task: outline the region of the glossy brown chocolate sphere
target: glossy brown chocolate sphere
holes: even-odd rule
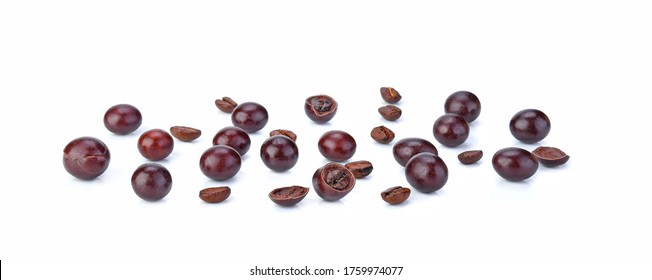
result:
[[[521,142],[531,144],[543,140],[549,133],[551,129],[551,125],[550,120],[546,114],[539,110],[533,109],[525,109],[515,114],[510,121],[509,128],[510,126],[510,131],[515,138]]]
[[[393,155],[395,159],[401,166],[405,166],[410,159],[414,156],[420,153],[424,152],[428,152],[432,153],[436,155],[438,154],[436,147],[430,142],[424,139],[420,138],[406,138],[397,142],[393,147]]]
[[[262,144],[260,152],[261,159],[266,166],[272,170],[278,172],[286,171],[294,167],[298,160],[299,154],[298,148],[295,142],[290,139],[288,136],[277,135],[269,138]]]
[[[131,105],[127,104],[119,104],[109,108],[106,112],[103,119],[104,124],[107,129],[115,134],[124,135],[128,134],[135,131],[139,128],[142,123],[142,116],[140,111],[135,107]]]
[[[259,104],[254,102],[246,102],[237,106],[232,113],[231,117],[233,125],[240,128],[249,133],[252,133],[261,130],[267,124],[269,116],[266,108]]]
[[[251,144],[251,140],[247,132],[240,128],[231,126],[232,127],[226,127],[218,131],[214,137],[212,141],[213,145],[225,145],[235,149],[242,157],[247,153],[250,148]]]
[[[154,201],[162,199],[170,192],[172,185],[172,178],[170,172],[162,165],[155,163],[145,163],[137,168],[132,175],[131,180],[132,188],[137,195],[144,200],[149,201]]]
[[[138,149],[142,156],[152,161],[156,161],[164,159],[172,153],[174,146],[174,141],[172,137],[168,132],[161,129],[153,129],[145,132],[139,137],[138,142]]]
[[[529,178],[535,174],[538,169],[539,164],[535,156],[528,151],[521,148],[514,147],[510,147],[499,150],[495,153],[492,159],[492,164],[495,171],[502,177],[510,181],[521,181]]]
[[[321,154],[328,160],[340,162],[345,161],[351,158],[355,153],[357,146],[355,139],[349,134],[343,131],[337,130],[333,130],[325,133],[321,136],[318,143],[318,147]]]
[[[440,157],[431,153],[420,153],[411,158],[408,162],[405,168],[405,172],[406,178],[410,185],[421,192],[428,193],[436,191],[442,188],[446,184],[448,177],[448,170],[446,165]]]
[[[473,122],[480,115],[481,109],[481,103],[476,95],[468,91],[457,91],[448,97],[445,102],[444,108],[446,113],[456,114],[462,117],[469,123]]]
[[[460,145],[466,141],[469,136],[470,130],[468,123],[461,116],[454,114],[445,114],[436,120],[433,126],[433,134],[436,140],[443,145],[450,147],[455,147]]]
[[[206,150],[200,158],[200,168],[203,174],[209,178],[214,180],[221,181],[229,179],[237,174],[241,167],[241,155],[234,149],[224,145],[216,145]]]
[[[99,176],[105,172],[109,165],[111,156],[108,148],[103,142],[96,138],[90,137],[80,137],[69,142],[65,147],[63,151],[63,164],[66,171],[75,177],[84,180],[90,180]]]

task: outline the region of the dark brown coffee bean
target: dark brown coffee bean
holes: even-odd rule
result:
[[[558,148],[552,147],[540,146],[532,152],[544,166],[549,167],[554,167],[559,166],[565,164],[569,160],[569,156],[564,152]]]
[[[400,95],[398,91],[391,87],[381,87],[380,90],[381,96],[385,101],[389,103],[394,104],[401,100],[402,96]]]
[[[402,112],[400,108],[394,105],[387,105],[382,107],[381,106],[378,110],[378,111],[383,118],[389,121],[394,121],[400,118],[402,114]]]
[[[356,179],[364,178],[365,177],[369,175],[373,170],[373,165],[368,161],[362,160],[360,161],[351,162],[346,164],[345,163],[345,167],[351,171]]]
[[[458,156],[458,160],[463,164],[472,164],[480,160],[483,156],[483,152],[480,150],[469,150],[471,151],[466,151],[459,154]]]
[[[232,99],[228,97],[224,97],[221,99],[217,99],[215,100],[215,104],[220,111],[227,113],[231,113],[238,104]]]
[[[230,196],[231,190],[228,186],[222,186],[220,187],[213,187],[204,189],[200,191],[199,196],[202,200],[208,203],[217,203],[221,202],[225,200]]]
[[[201,130],[189,127],[183,126],[174,126],[170,128],[170,133],[176,138],[182,141],[187,142],[193,141],[201,136]]]
[[[282,135],[287,137],[296,142],[297,136],[296,134],[289,130],[279,129],[275,129],[277,130],[272,130],[269,134],[270,137],[277,135]]]
[[[299,186],[291,186],[289,187],[284,187],[275,189],[269,193],[269,198],[275,203],[282,206],[286,206],[286,207],[295,205],[301,201],[307,194],[309,190],[308,188]]]
[[[373,128],[370,134],[373,139],[378,142],[383,144],[387,144],[393,141],[395,137],[395,135],[393,131],[388,128],[384,126],[379,126],[374,128]]]
[[[393,187],[386,190],[381,193],[381,196],[383,200],[390,204],[394,205],[402,203],[407,200],[411,193],[411,191],[409,188],[405,188],[398,186],[397,187]]]

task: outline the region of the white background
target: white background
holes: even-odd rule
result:
[[[132,276],[215,279],[219,276],[245,278],[253,266],[305,266],[341,269],[345,266],[406,266],[402,280],[420,277],[580,277],[596,275],[630,278],[648,275],[652,249],[650,222],[652,190],[649,181],[649,105],[652,50],[649,9],[639,2],[551,1],[536,3],[505,1],[434,3],[375,1],[371,2],[245,1],[218,4],[213,1],[129,1],[3,1],[0,5],[0,92],[2,100],[2,179],[0,187],[0,259],[23,260],[6,266],[13,279],[44,277],[79,279],[124,277],[127,270],[136,270]],[[209,181],[199,170],[198,160],[217,130],[230,125],[230,116],[215,109],[214,100],[228,95],[238,102],[255,101],[265,105],[271,117],[265,129],[251,135],[253,145],[236,177],[226,182]],[[379,198],[382,190],[397,185],[408,186],[401,168],[391,156],[391,145],[376,144],[369,136],[370,129],[383,124],[396,131],[397,138],[420,137],[433,141],[449,168],[449,182],[435,194],[414,193],[403,206],[389,206]],[[184,124],[202,129],[203,137],[192,143],[175,142],[173,155],[160,162],[172,172],[173,189],[163,201],[149,204],[136,196],[130,186],[131,173],[145,161],[136,150],[137,137],[145,130]],[[324,202],[311,189],[311,175],[326,162],[315,146],[321,133],[333,129],[347,130],[357,139],[358,149],[352,160],[370,159],[375,168],[371,176],[358,181],[352,193],[337,203]],[[535,177],[515,184],[501,179],[491,167],[491,155],[501,147],[516,146],[531,150],[540,145],[558,146],[572,157],[566,165],[552,169],[541,166]],[[471,126],[470,140],[458,148],[446,148],[433,140],[432,123],[443,111],[444,98],[458,89],[476,92],[482,103],[482,114]],[[108,145],[113,158],[105,175],[87,183],[66,174],[61,162],[63,146],[80,135],[98,137]],[[286,128],[298,133],[299,163],[286,173],[271,172],[260,161],[259,150],[270,129]],[[515,112],[536,107],[549,115],[553,129],[547,138],[535,145],[521,144],[509,134],[508,121]],[[112,135],[101,122],[107,108],[117,103],[133,103],[144,115],[143,125],[131,136]],[[340,104],[336,117],[326,125],[316,125],[305,116],[302,108],[305,97],[321,93],[332,95]],[[403,117],[395,123],[384,121],[375,110],[384,104],[377,89],[392,85],[402,94]],[[310,186],[310,194],[295,208],[280,208],[267,198],[269,190],[288,185]],[[202,188],[229,184],[233,194],[224,204],[204,204],[197,196]],[[462,166],[455,156],[466,149],[484,149],[485,157],[475,166]]]

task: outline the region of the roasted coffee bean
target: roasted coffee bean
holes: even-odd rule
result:
[[[394,121],[400,118],[402,114],[402,110],[398,107],[393,105],[387,105],[382,107],[381,106],[378,110],[378,111],[383,118],[389,121]]]
[[[394,132],[390,129],[384,126],[379,126],[373,128],[370,134],[372,138],[373,139],[379,143],[383,144],[387,144],[393,141],[395,137],[395,136]]]
[[[272,130],[269,134],[270,137],[277,135],[282,135],[290,138],[291,140],[296,142],[297,136],[295,133],[289,130],[279,129],[275,129],[277,130]]]
[[[394,104],[400,101],[402,97],[399,93],[398,91],[391,87],[381,87],[380,90],[381,96],[385,101],[389,103]]]
[[[383,200],[390,204],[394,205],[402,203],[407,200],[411,193],[411,190],[408,188],[404,188],[400,186],[396,186],[396,187],[389,188],[381,193],[381,196]]]
[[[466,151],[459,154],[458,155],[458,159],[462,164],[466,164],[467,165],[472,164],[478,161],[482,158],[483,154],[484,153],[480,150],[469,150],[471,151]]]
[[[221,99],[216,99],[215,102],[216,107],[221,111],[227,113],[231,113],[238,104],[232,99],[228,97],[224,97]]]
[[[229,197],[231,193],[231,189],[227,186],[223,186],[219,187],[216,187],[206,188],[200,191],[199,194],[200,199],[208,203],[217,203],[221,202],[225,200]]]
[[[351,171],[356,179],[364,178],[365,177],[369,175],[373,170],[373,166],[371,162],[364,160],[352,162],[345,164],[345,167]]]
[[[301,201],[306,196],[309,191],[309,189],[305,187],[297,186],[291,186],[289,187],[284,187],[275,189],[270,192],[268,196],[275,203],[279,205],[287,207],[295,205]]]
[[[188,142],[195,140],[201,136],[201,130],[189,127],[183,126],[174,126],[170,128],[170,133],[176,138],[181,141]]]
[[[541,146],[536,148],[532,153],[537,157],[540,163],[547,167],[554,167],[559,166],[565,164],[569,160],[569,156],[564,152],[558,148],[552,147]]]

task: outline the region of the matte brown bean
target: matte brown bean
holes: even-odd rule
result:
[[[394,205],[402,203],[407,200],[411,193],[411,190],[408,188],[404,188],[400,186],[396,186],[388,189],[382,192],[381,195],[382,199],[388,203]]]
[[[285,136],[291,139],[296,142],[297,136],[295,133],[289,130],[279,129],[275,129],[277,130],[272,130],[269,134],[270,137],[277,135],[280,135]]]
[[[394,121],[400,118],[402,114],[402,110],[398,107],[393,105],[387,105],[382,107],[381,106],[378,110],[378,111],[383,118],[389,121]]]
[[[345,167],[351,171],[356,179],[364,178],[365,177],[369,175],[373,170],[373,166],[371,162],[364,160],[352,162],[345,164]]]
[[[469,150],[471,151],[466,151],[459,154],[458,155],[458,159],[462,164],[466,164],[467,165],[472,164],[480,160],[483,156],[483,152],[480,150]]]
[[[537,148],[531,153],[536,156],[540,163],[547,167],[554,167],[559,166],[565,164],[569,160],[569,156],[564,152],[558,148],[552,147],[541,146]]]
[[[379,126],[373,128],[370,134],[372,138],[373,139],[379,143],[383,144],[387,144],[393,141],[395,137],[395,136],[394,132],[390,129],[384,126]]]
[[[201,130],[189,127],[183,126],[174,126],[170,128],[170,133],[176,138],[181,141],[188,142],[195,140],[201,136]]]
[[[216,99],[215,102],[216,107],[221,111],[225,112],[226,113],[231,113],[238,104],[232,99],[228,97],[224,97],[221,99]]]
[[[389,103],[394,104],[400,101],[402,97],[399,93],[398,91],[391,87],[381,87],[380,90],[381,96],[385,101]]]
[[[199,196],[202,200],[208,203],[217,203],[221,202],[225,200],[230,196],[231,190],[228,186],[222,186],[220,187],[216,187],[206,188],[200,191]]]

